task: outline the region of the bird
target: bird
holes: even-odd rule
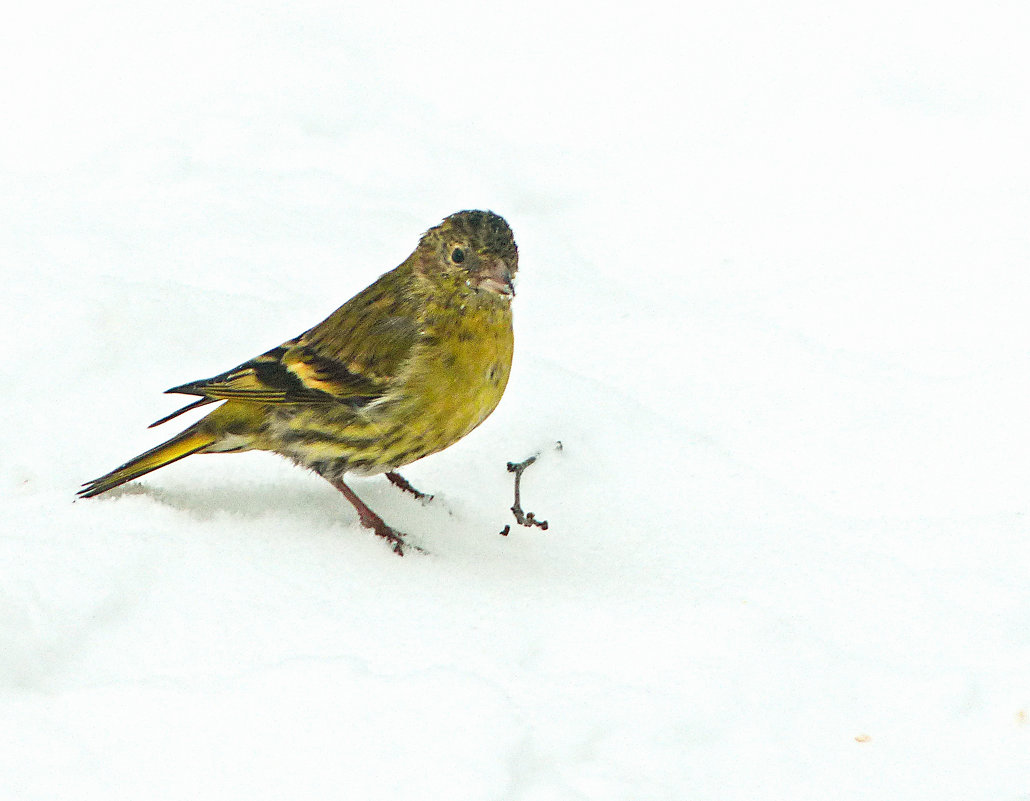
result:
[[[368,507],[344,481],[346,474],[369,476],[384,474],[395,485],[421,496],[398,472],[399,468],[451,446],[482,423],[496,408],[508,383],[513,355],[512,303],[519,251],[507,221],[491,211],[465,210],[450,215],[424,233],[411,255],[307,331],[221,374],[170,388],[165,392],[199,397],[151,426],[161,425],[190,410],[220,402],[217,408],[167,441],[82,486],[77,495],[91,498],[197,453],[235,453],[253,450],[274,452],[323,477],[352,503],[362,524],[387,541],[398,555],[404,555],[405,538]]]

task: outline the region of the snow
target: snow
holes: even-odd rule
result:
[[[50,4],[9,12],[0,39],[0,263],[4,274],[0,523],[0,798],[7,799],[873,799],[1030,800],[1030,424],[1030,191],[1030,64],[1025,3],[752,3],[540,5],[158,4]],[[436,500],[425,507],[379,478],[354,480],[365,501],[427,551],[397,559],[326,483],[268,454],[190,458],[98,500],[72,502],[77,486],[160,441],[146,426],[176,406],[165,387],[219,372],[305,329],[408,254],[423,230],[450,212],[479,206],[506,215],[520,244],[515,372],[498,411],[463,442],[403,472]],[[551,524],[547,531],[512,525],[509,461],[542,454],[523,476],[523,506]]]

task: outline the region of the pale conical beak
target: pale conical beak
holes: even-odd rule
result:
[[[504,296],[513,297],[515,293],[512,276],[507,264],[503,259],[495,259],[486,263],[479,272],[476,288],[486,290]]]

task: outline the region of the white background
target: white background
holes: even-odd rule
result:
[[[0,268],[3,272],[0,463],[0,797],[14,799],[871,799],[1030,799],[1030,322],[1030,13],[1025,3],[789,3],[400,5],[144,3],[46,5],[7,14],[0,37]],[[514,375],[497,413],[462,443],[404,472],[437,500],[425,508],[379,478],[353,482],[368,503],[428,552],[397,559],[328,484],[268,454],[191,458],[98,500],[71,502],[77,487],[175,432],[144,428],[177,405],[164,388],[220,372],[304,330],[408,254],[425,228],[459,208],[491,208],[509,219],[521,248]],[[543,451],[524,479],[524,504],[552,526],[496,534],[510,520],[511,480],[504,463]]]

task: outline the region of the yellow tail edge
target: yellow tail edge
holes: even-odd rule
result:
[[[209,433],[190,428],[160,445],[136,457],[105,475],[84,484],[78,495],[84,498],[93,497],[181,459],[203,450],[216,441],[217,437]]]

